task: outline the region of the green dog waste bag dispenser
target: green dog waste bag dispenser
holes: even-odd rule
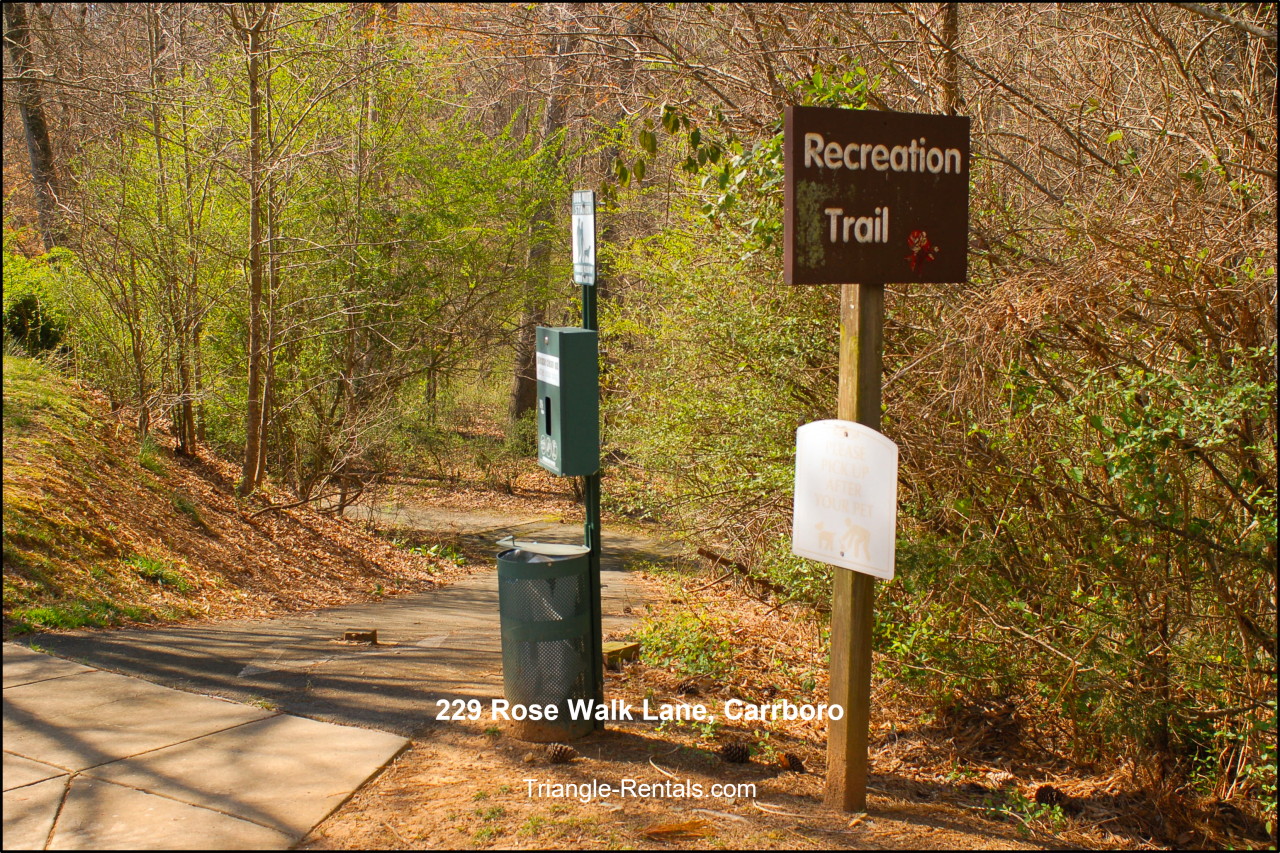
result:
[[[591,671],[591,609],[589,577],[589,549],[585,546],[508,540],[498,543],[514,545],[497,556],[502,648],[504,694],[513,709],[516,705],[556,706],[555,720],[515,720],[513,714],[510,732],[517,739],[536,742],[566,741],[582,737],[594,729],[591,719],[573,720],[569,700],[579,700],[583,706],[593,697]]]
[[[599,468],[599,419],[597,333],[587,329],[538,327],[536,331],[538,448],[537,453],[538,462],[551,473],[560,476],[584,476],[595,474]]]

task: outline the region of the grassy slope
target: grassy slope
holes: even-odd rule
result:
[[[131,428],[115,419],[101,400],[34,361],[3,356],[3,607],[5,635],[52,628],[70,628],[198,617],[247,616],[330,605],[350,600],[424,589],[456,568],[437,559],[406,553],[344,522],[302,508],[254,516],[262,501],[243,502],[234,495],[235,467],[211,456],[180,460],[160,443],[139,443]],[[287,496],[277,495],[272,502],[287,503]]]

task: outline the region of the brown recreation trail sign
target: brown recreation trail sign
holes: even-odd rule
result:
[[[834,108],[792,106],[785,109],[785,201],[784,234],[785,280],[787,284],[904,283],[910,282],[953,283],[967,280],[970,118]]]

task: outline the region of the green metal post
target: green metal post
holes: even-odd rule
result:
[[[597,703],[604,704],[604,659],[602,643],[601,564],[602,544],[601,540],[600,475],[598,471],[584,478],[584,496],[585,512],[584,543],[589,549],[592,643],[591,655],[593,678],[593,694]],[[596,295],[596,285],[582,285],[583,329],[598,330]],[[596,719],[595,726],[596,730],[603,730],[604,722]]]

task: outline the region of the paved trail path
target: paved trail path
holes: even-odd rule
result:
[[[500,698],[502,690],[497,584],[492,562],[497,540],[511,534],[540,541],[581,542],[582,526],[554,524],[545,519],[428,509],[393,509],[380,513],[385,521],[449,534],[489,553],[489,563],[472,577],[435,591],[291,616],[138,630],[90,631],[28,636],[22,642],[58,658],[7,642],[4,647],[4,847],[278,848],[293,845],[400,751],[414,734],[435,723],[437,698]],[[643,601],[642,590],[623,569],[633,558],[662,559],[674,552],[643,538],[605,531],[602,567],[604,631],[629,625]],[[379,646],[340,643],[344,630],[378,630]]]
[[[501,661],[496,575],[490,555],[489,569],[438,590],[291,616],[150,629],[36,635],[25,640],[59,656],[178,689],[215,695],[243,702],[267,700],[284,712],[337,723],[368,727],[410,736],[434,721],[437,699],[448,697],[489,699],[502,696]],[[496,556],[498,540],[508,535],[542,541],[581,542],[582,526],[557,524],[538,518],[433,509],[401,508],[380,512],[381,520],[438,532],[450,532]],[[604,530],[601,584],[605,633],[629,624],[634,618],[623,611],[643,604],[643,592],[623,568],[633,559],[671,556],[673,551],[647,539]],[[339,643],[345,630],[378,630],[379,647]]]

